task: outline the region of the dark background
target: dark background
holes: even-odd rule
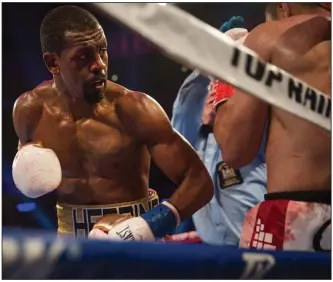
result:
[[[51,78],[43,63],[39,39],[39,27],[42,19],[48,11],[64,3],[2,3],[2,40],[3,78],[2,105],[3,139],[2,158],[3,225],[8,226],[28,227],[50,229],[56,229],[55,198],[54,194],[50,194],[37,199],[29,199],[25,197],[16,189],[12,179],[11,170],[12,161],[16,153],[18,141],[13,128],[12,119],[13,104],[19,95],[33,88],[43,81]],[[191,71],[162,55],[146,41],[133,32],[110,20],[93,10],[93,12],[100,21],[108,40],[109,50],[109,78],[115,74],[119,77],[117,82],[130,89],[137,90],[147,93],[153,97],[160,103],[167,113],[171,117],[172,104],[183,81]],[[176,3],[183,9],[211,25],[217,28],[232,16],[242,15],[245,19],[246,27],[250,30],[264,20],[263,4],[250,3]],[[150,186],[159,192],[161,198],[169,197],[175,187],[153,164],[151,171]],[[90,4],[74,4],[92,11]],[[29,205],[22,205],[22,203],[33,203]],[[22,208],[27,210],[19,212]]]

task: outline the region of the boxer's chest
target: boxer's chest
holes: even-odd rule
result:
[[[46,108],[44,111],[42,120],[41,120],[35,133],[37,139],[41,141],[45,147],[50,148],[56,152],[65,173],[71,174],[75,171],[76,173],[89,171],[93,173],[110,168],[114,165],[124,161],[124,156],[131,152],[133,147],[133,141],[131,137],[125,134],[118,119],[112,109],[107,109],[107,113],[103,113],[103,111],[97,110],[92,116],[84,117],[74,120],[73,116],[68,112],[61,109],[53,109]]]

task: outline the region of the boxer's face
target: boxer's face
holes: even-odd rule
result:
[[[71,32],[69,31],[65,33],[66,46],[58,58],[59,69],[61,78],[65,85],[66,89],[70,94],[84,98],[86,102],[93,104],[98,102],[102,99],[104,90],[106,86],[108,65],[107,42],[103,30],[100,26],[98,29],[82,32]]]

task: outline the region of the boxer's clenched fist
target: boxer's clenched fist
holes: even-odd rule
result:
[[[129,214],[110,214],[104,216],[97,221],[94,225],[92,230],[89,234],[88,238],[108,238],[108,232],[116,225],[128,219],[132,218],[133,217]]]
[[[89,235],[89,238],[104,239],[118,241],[135,241],[150,240],[154,240],[154,237],[148,225],[144,219],[140,217],[133,217],[128,214],[121,215],[115,214],[111,214],[102,217],[94,226],[92,230]]]
[[[110,240],[121,241],[154,241],[155,238],[147,222],[141,217],[133,217],[113,226],[113,228],[108,232],[108,236]]]
[[[31,143],[20,148],[15,157],[12,166],[12,173],[14,182],[17,188],[26,196],[30,198],[37,198],[53,191],[60,185],[62,178],[62,172],[59,160],[53,150],[41,147],[40,145]]]
[[[117,241],[152,241],[161,238],[170,233],[180,224],[180,217],[176,208],[170,203],[165,201],[139,217],[131,217],[131,215],[108,215],[103,217],[94,225],[93,230],[89,233],[89,238],[94,238],[107,239]]]
[[[248,34],[248,30],[243,28],[235,28],[231,29],[225,32],[225,35],[228,35],[232,40],[237,41],[241,39],[247,35]]]

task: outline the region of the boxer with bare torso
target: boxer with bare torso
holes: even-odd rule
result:
[[[110,239],[133,240],[150,239],[163,236],[174,229],[179,221],[190,216],[204,205],[211,199],[213,192],[212,182],[206,169],[193,149],[172,127],[166,114],[157,102],[143,93],[132,91],[107,80],[108,63],[107,42],[102,28],[95,17],[83,9],[72,6],[63,6],[53,10],[45,17],[41,26],[41,39],[44,61],[54,80],[47,81],[20,96],[15,103],[13,114],[14,127],[19,138],[19,150],[13,165],[14,180],[19,189],[28,196],[36,197],[55,189],[57,194],[58,230],[59,234],[84,235],[86,237],[100,217],[106,216],[102,225],[110,227],[102,234],[96,232],[91,235],[100,236],[107,235]],[[158,205],[158,199],[156,192],[148,189],[149,178],[150,156],[170,179],[180,185],[169,201]],[[38,170],[30,165],[34,160],[37,167],[43,157],[51,159],[53,151],[60,161],[62,177],[60,185],[41,185],[40,175],[29,184],[29,170]],[[51,161],[48,170],[39,172],[46,174],[52,172]],[[107,216],[107,214],[125,214],[125,216]],[[108,220],[122,222],[117,225]],[[126,226],[128,232],[121,232]]]
[[[264,202],[252,209],[244,222],[241,247],[305,250],[317,250],[330,249],[331,199],[331,137],[330,133],[306,121],[273,106],[267,104],[237,89],[234,93],[222,93],[216,102],[227,101],[219,106],[215,120],[214,133],[222,151],[226,163],[235,168],[246,165],[254,158],[260,145],[265,127],[268,121],[268,138],[266,150],[267,174],[267,194]],[[272,20],[257,27],[246,38],[244,45],[256,52],[263,59],[288,72],[329,96],[331,95],[331,29],[330,6],[312,3],[270,3],[267,12]]]

